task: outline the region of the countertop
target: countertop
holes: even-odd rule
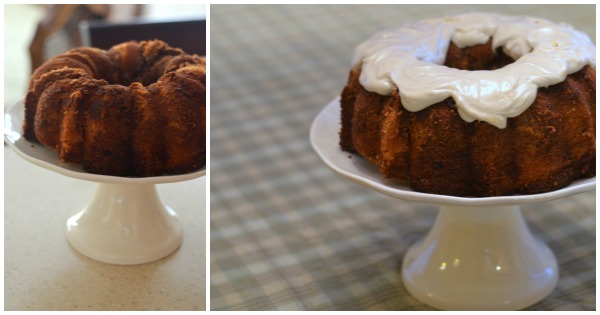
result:
[[[537,16],[572,24],[595,40],[595,5],[402,5],[387,6],[369,5],[211,5],[210,15],[211,25],[211,249],[210,306],[212,310],[427,310],[432,309],[409,295],[399,276],[406,250],[429,231],[438,211],[434,206],[393,199],[338,177],[321,162],[309,144],[309,129],[316,115],[340,93],[347,79],[354,47],[378,31],[420,19],[476,11]],[[595,195],[594,191],[550,202],[523,206],[523,214],[532,232],[548,244],[557,256],[560,272],[559,284],[548,297],[527,309],[532,310],[593,310],[596,306]]]
[[[162,201],[177,212],[183,228],[183,243],[176,252],[156,262],[141,265],[121,266],[97,262],[80,254],[69,245],[65,236],[67,218],[81,209],[91,199],[97,184],[67,177],[39,167],[24,160],[8,147],[4,146],[4,310],[205,310],[206,276],[205,235],[205,177],[183,182],[157,185],[157,190]]]

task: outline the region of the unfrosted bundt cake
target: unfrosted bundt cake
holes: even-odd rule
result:
[[[182,50],[170,47],[161,40],[128,42],[117,45],[107,51],[88,47],[77,48],[52,58],[33,72],[25,102],[24,136],[58,152],[60,159],[64,162],[81,164],[84,170],[91,173],[122,176],[156,176],[166,174],[178,174],[198,170],[205,165],[206,73],[205,57],[185,54]]]
[[[341,96],[341,120],[340,145],[343,150],[357,153],[378,166],[384,178],[403,183],[420,192],[460,196],[491,196],[548,192],[565,186],[577,179],[595,176],[595,47],[588,37],[569,26],[534,18],[481,14],[471,14],[416,22],[399,29],[378,33],[356,48],[351,73]]]

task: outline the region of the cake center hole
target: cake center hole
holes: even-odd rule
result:
[[[499,69],[514,62],[512,58],[508,56],[499,47],[495,52],[491,48],[491,40],[488,43],[465,48],[461,49],[452,43],[451,44],[448,50],[446,58],[445,66],[461,70],[473,71],[484,70],[494,70]]]

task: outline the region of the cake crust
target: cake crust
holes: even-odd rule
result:
[[[475,197],[541,193],[563,187],[577,179],[595,176],[595,70],[588,65],[579,71],[570,75],[561,83],[539,89],[534,103],[522,114],[508,119],[506,128],[500,129],[483,121],[467,122],[460,118],[454,100],[450,98],[416,112],[407,111],[397,90],[386,96],[365,90],[359,81],[361,69],[359,65],[352,69],[341,95],[341,119],[340,146],[343,150],[357,153],[378,166],[384,178],[408,184],[414,190],[428,193]],[[511,63],[512,59],[498,50],[491,50],[491,39],[488,43],[460,49],[451,42],[445,62],[446,66],[464,70],[489,70],[501,68]]]
[[[84,170],[92,173],[121,176],[156,176],[166,174],[179,174],[198,170],[205,165],[206,73],[206,62],[203,56],[189,55],[158,40],[118,44],[107,51],[94,48],[78,48],[54,57],[34,71],[30,80],[29,89],[25,101],[24,137],[58,152],[60,159],[64,162],[81,164]]]

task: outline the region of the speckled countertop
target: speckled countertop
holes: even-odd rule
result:
[[[186,182],[157,185],[157,190],[163,202],[175,210],[179,216],[184,232],[183,244],[175,253],[157,262],[134,266],[119,266],[100,263],[79,254],[68,244],[65,234],[65,223],[67,218],[82,208],[92,196],[97,184],[70,178],[36,166],[22,159],[11,149],[4,146],[4,210],[5,237],[4,248],[4,300],[5,310],[205,310],[205,191],[206,181],[204,177]]]

